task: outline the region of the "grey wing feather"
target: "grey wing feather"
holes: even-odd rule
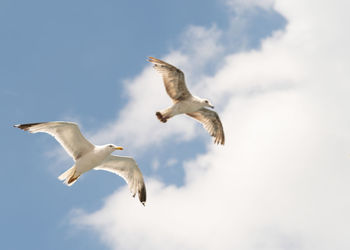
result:
[[[43,123],[39,123],[21,124],[14,126],[23,130],[28,131],[32,133],[36,133],[40,132],[47,133],[54,137],[62,146],[71,157],[75,160],[79,159],[81,156],[90,151],[95,147],[82,135],[78,126],[76,123],[68,122],[44,122]]]
[[[225,141],[225,139],[223,127],[219,117],[217,113],[211,110],[209,110],[205,108],[201,108],[199,111],[191,113],[187,113],[187,116],[188,115],[202,123],[204,127],[209,133],[209,134],[215,138],[214,141],[215,144],[220,144],[224,145]]]
[[[122,177],[128,184],[130,190],[134,197],[138,192],[139,201],[144,205],[146,201],[146,190],[144,181],[143,176],[141,172],[134,159],[129,157],[125,157],[110,155],[103,161],[101,165],[94,168],[97,170],[103,170],[111,172],[116,174]]]
[[[149,57],[148,61],[154,63],[154,67],[158,72],[162,74],[164,85],[168,94],[173,100],[175,102],[179,101],[184,100],[192,96],[188,89],[187,88],[183,72],[179,69],[161,60],[157,59],[153,57]]]

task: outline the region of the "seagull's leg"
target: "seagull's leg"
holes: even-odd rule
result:
[[[74,177],[72,177],[69,179],[67,183],[70,184],[76,181],[80,176],[79,174],[78,176]]]
[[[173,107],[175,106],[172,106],[168,108],[161,111],[156,112],[156,115],[159,120],[164,123],[174,115],[173,112]]]
[[[66,179],[65,184],[68,184],[66,185],[71,186],[80,176],[80,172],[79,174],[76,170],[76,168],[74,168],[74,171],[72,175]]]
[[[157,118],[162,122],[165,123],[167,120],[163,118],[162,114],[160,113],[162,112],[157,111],[156,114]]]

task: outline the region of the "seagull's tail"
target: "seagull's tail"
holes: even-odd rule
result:
[[[70,186],[74,184],[80,176],[81,175],[76,175],[76,167],[75,165],[60,175],[58,178],[60,181],[64,181],[64,185],[65,184],[68,186]]]

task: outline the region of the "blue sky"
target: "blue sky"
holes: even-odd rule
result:
[[[0,5],[0,81],[1,149],[3,153],[1,192],[1,245],[3,249],[142,249],[137,245],[130,245],[126,239],[135,235],[134,242],[145,242],[144,249],[157,249],[158,243],[151,240],[156,238],[143,229],[128,230],[127,223],[133,212],[135,219],[146,212],[148,218],[165,210],[171,214],[178,211],[188,211],[188,217],[202,201],[195,203],[200,195],[190,184],[203,175],[203,185],[208,187],[214,183],[221,183],[230,191],[235,202],[246,203],[258,208],[267,201],[284,197],[278,193],[271,197],[251,190],[271,190],[267,183],[308,183],[307,176],[318,160],[304,158],[305,162],[315,162],[308,167],[296,161],[282,173],[271,153],[277,151],[282,163],[291,157],[282,150],[281,136],[288,142],[290,152],[298,154],[296,138],[303,138],[309,128],[289,125],[295,121],[299,124],[325,124],[319,116],[319,109],[334,116],[342,132],[346,124],[330,106],[325,110],[324,93],[334,93],[334,109],[346,98],[347,89],[342,85],[321,89],[314,84],[329,78],[319,79],[316,72],[337,72],[339,82],[346,81],[347,75],[342,70],[348,57],[338,63],[338,69],[333,69],[312,56],[328,50],[333,45],[316,43],[332,31],[335,38],[342,35],[331,29],[316,33],[317,27],[325,27],[317,17],[313,20],[298,10],[303,3],[288,4],[277,1],[248,1],[247,7],[239,1],[150,1],[146,2],[96,1],[2,1]],[[69,189],[58,181],[56,176],[72,165],[72,161],[63,155],[54,139],[44,134],[32,135],[12,128],[12,124],[70,119],[79,123],[84,134],[96,143],[114,143],[125,147],[123,154],[135,157],[149,184],[148,203],[145,210],[130,196],[122,179],[112,174],[98,171],[88,173]],[[187,79],[200,81],[203,85],[190,85],[197,92],[213,99],[223,120],[228,142],[224,148],[213,148],[212,141],[200,125],[187,119],[176,118],[164,127],[154,116],[155,109],[143,110],[146,120],[135,120],[133,105],[136,97],[142,96],[147,104],[162,108],[167,99],[160,78],[146,60],[147,56],[170,58],[170,62],[184,69]],[[273,242],[281,249],[304,249],[308,233],[287,223],[266,219],[275,203],[271,202],[257,212],[253,209],[247,218],[257,216],[257,232],[264,240],[250,233],[244,234],[257,239],[256,246],[265,245],[264,241]],[[215,162],[220,162],[222,168],[227,165],[237,178],[226,187],[220,178],[213,180],[206,175],[219,176]],[[318,139],[339,145],[336,138],[343,142],[341,133],[331,137],[320,137],[316,128],[309,133],[310,147],[305,146],[307,152]],[[207,210],[214,204],[213,211],[238,207],[222,199],[217,201],[211,194],[206,203]],[[179,234],[179,242],[170,243],[169,249],[180,245],[185,249],[202,248]],[[159,85],[161,96],[149,96],[139,94],[137,88]],[[344,167],[349,160],[333,152],[321,165],[331,159],[337,159],[339,169],[348,173]],[[167,232],[161,222],[166,218],[160,215],[153,232]],[[310,209],[306,197],[294,211],[304,211]],[[117,214],[110,224],[105,220],[109,208]],[[312,196],[317,196],[317,182],[307,187]],[[281,190],[289,197],[298,196],[282,184]],[[215,216],[206,214],[206,219],[215,229],[216,221]],[[229,242],[220,249],[230,249],[234,246],[246,246]],[[315,45],[315,54],[308,50],[309,42]],[[323,148],[308,155],[314,155],[331,149]],[[255,178],[260,185],[245,185]],[[306,35],[309,23],[314,36]],[[159,140],[151,133],[156,128],[159,132]],[[325,165],[320,172],[328,174],[329,166]],[[280,218],[293,217],[287,210]],[[270,141],[278,145],[278,150],[266,143]],[[125,221],[116,216],[127,212]],[[304,9],[311,12],[315,6],[311,4]],[[323,58],[340,58],[328,53]],[[346,143],[337,152],[345,153]],[[308,73],[299,70],[300,65],[308,69]],[[145,137],[127,129],[128,125]],[[334,177],[334,182],[341,183],[345,180]],[[240,224],[235,216],[230,224]],[[329,12],[331,17],[337,14],[337,9]],[[170,192],[175,198],[167,203]],[[321,127],[319,131],[329,131],[329,127]],[[263,199],[259,205],[251,202],[255,200]],[[252,231],[250,227],[242,225],[248,233]],[[158,237],[167,242],[167,234]],[[225,229],[236,232],[229,224]],[[305,27],[298,26],[299,21],[304,21]],[[226,243],[224,235],[218,242]],[[165,129],[179,129],[172,133]],[[310,219],[310,228],[316,225]],[[197,237],[206,237],[205,231]],[[208,247],[218,244],[208,242]],[[328,8],[320,4],[320,10]],[[304,216],[295,215],[302,221]],[[254,165],[248,159],[256,160]],[[304,159],[301,152],[298,158]]]
[[[212,1],[178,1],[174,2],[152,1],[138,3],[123,1],[2,1],[0,10],[1,54],[1,121],[2,139],[1,148],[4,153],[5,160],[1,193],[3,200],[1,208],[1,220],[2,248],[7,249],[52,249],[105,249],[92,233],[78,231],[71,226],[67,218],[71,209],[77,207],[92,211],[100,207],[105,196],[124,184],[122,179],[110,174],[95,172],[93,177],[83,180],[69,190],[55,178],[59,171],[52,167],[57,165],[54,159],[46,154],[50,149],[57,146],[55,141],[47,135],[31,135],[15,130],[11,126],[17,123],[72,119],[80,121],[84,130],[92,131],[100,127],[105,121],[109,121],[122,109],[127,98],[123,93],[122,81],[140,72],[147,63],[145,59],[150,55],[160,57],[181,44],[180,36],[189,25],[226,27],[228,23],[228,12],[222,4]],[[265,23],[250,22],[248,29],[249,45],[258,46],[258,38],[267,35],[273,28],[283,26],[283,18],[261,12],[251,18]],[[179,166],[166,169],[160,167],[156,173],[152,172],[150,164],[153,160],[144,156],[138,159],[145,174],[158,176],[178,185],[183,184],[183,169]],[[189,142],[180,147],[186,148],[174,156],[177,158],[188,158],[190,153],[200,151],[202,147]],[[161,156],[160,161],[165,161],[169,156],[158,147],[155,152]],[[58,169],[62,170],[70,166],[70,161]],[[150,110],[150,119],[154,119],[154,110]]]

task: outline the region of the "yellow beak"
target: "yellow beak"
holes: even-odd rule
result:
[[[123,150],[123,148],[124,147],[119,146],[115,147],[115,150]]]

